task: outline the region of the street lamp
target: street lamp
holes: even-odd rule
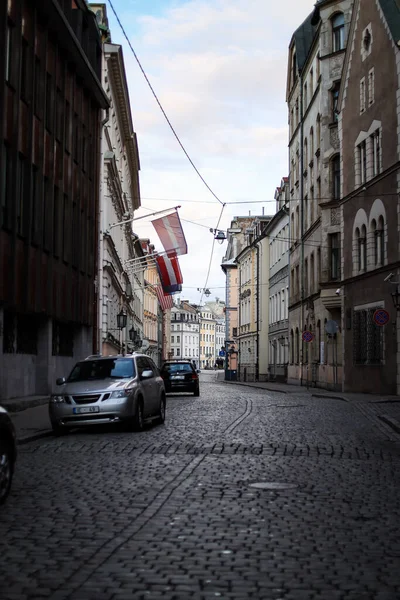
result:
[[[398,284],[396,284],[396,288],[391,292],[391,295],[394,306],[397,311],[400,311],[400,285]]]
[[[208,298],[211,294],[210,290],[207,288],[197,288],[197,291],[202,292],[203,292],[206,297]]]
[[[224,231],[210,228],[210,232],[214,234],[214,239],[220,244],[221,244],[227,239],[225,235]]]
[[[121,331],[126,327],[127,323],[127,316],[123,309],[121,309],[121,310],[117,315],[117,326]]]

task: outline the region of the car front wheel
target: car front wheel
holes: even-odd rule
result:
[[[144,427],[143,402],[139,399],[137,406],[133,424],[135,432],[136,431],[141,431],[145,428]]]
[[[5,440],[0,442],[0,504],[4,503],[10,491],[13,473],[13,453],[11,445]]]

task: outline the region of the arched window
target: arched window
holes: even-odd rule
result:
[[[356,230],[356,238],[358,246],[358,271],[365,271],[367,262],[366,259],[366,229],[365,225],[362,225],[361,230],[358,227]]]
[[[332,51],[335,52],[344,49],[344,13],[338,13],[331,19],[332,27]]]
[[[382,216],[379,216],[377,228],[375,233],[376,259],[376,265],[383,265],[384,263],[384,220]]]
[[[317,338],[318,348],[317,352],[318,360],[319,364],[321,361],[321,324],[320,320],[318,320],[317,325]]]
[[[300,344],[300,341],[299,330],[300,329],[296,328],[295,341],[296,344],[295,361],[296,364],[299,364]]]
[[[295,236],[295,242],[298,242],[299,240],[299,208],[297,205],[296,210],[296,218],[295,229],[296,227]]]

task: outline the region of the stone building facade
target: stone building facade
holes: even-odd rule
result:
[[[283,178],[280,185],[276,190],[275,196],[276,204],[276,213],[268,225],[266,230],[269,240],[269,316],[268,320],[269,366],[269,380],[287,381],[287,367],[289,360],[289,334],[288,325],[289,303],[289,187],[288,178]]]
[[[340,88],[341,76],[351,15],[352,0],[320,0],[313,11],[295,32],[290,42],[287,85],[287,99],[289,116],[290,254],[290,290],[289,309],[290,351],[287,382],[301,384],[311,383],[325,388],[342,389],[342,366],[341,301],[336,292],[340,278],[340,210],[331,208],[331,201],[340,199],[341,188],[337,106]],[[312,342],[303,342],[303,332],[311,332]]]

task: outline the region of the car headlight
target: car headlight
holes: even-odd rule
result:
[[[66,402],[66,400],[64,396],[60,395],[52,395],[50,399],[51,403],[56,404],[62,403]]]
[[[110,398],[125,398],[131,394],[133,390],[132,388],[127,388],[129,389],[123,389],[112,392]]]

